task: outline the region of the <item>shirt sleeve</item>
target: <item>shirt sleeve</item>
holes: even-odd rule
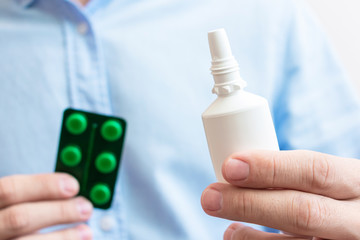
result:
[[[276,99],[273,104],[274,120],[281,150],[306,149],[349,157],[360,157],[360,148],[358,144],[360,140],[360,107],[356,92],[349,82],[343,69],[337,60],[320,25],[313,16],[307,7],[299,2],[295,1],[295,5],[291,23],[287,32],[287,48],[284,65],[285,66],[283,76],[279,83]]]

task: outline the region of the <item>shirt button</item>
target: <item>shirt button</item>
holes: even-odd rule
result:
[[[88,31],[89,30],[88,25],[88,24],[84,22],[79,24],[78,23],[77,29],[80,34],[85,35]]]
[[[114,217],[109,215],[107,216],[102,217],[101,221],[100,222],[100,227],[102,230],[107,232],[113,230],[115,228],[116,222]]]

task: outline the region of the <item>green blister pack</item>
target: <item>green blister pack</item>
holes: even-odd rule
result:
[[[55,171],[68,173],[76,178],[80,185],[79,195],[83,196],[90,200],[96,208],[106,209],[110,207],[114,193],[116,181],[119,170],[126,129],[126,120],[117,117],[102,115],[74,109],[66,109],[63,114],[63,118]]]

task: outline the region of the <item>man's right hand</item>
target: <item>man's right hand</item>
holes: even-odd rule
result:
[[[93,208],[90,202],[82,197],[72,198],[79,192],[79,185],[77,181],[69,175],[61,173],[52,173],[54,174],[32,175],[23,175],[11,176],[0,178],[0,240],[14,239],[20,240],[91,240],[92,236],[90,228],[84,224],[79,225],[76,227],[44,234],[37,232],[44,228],[60,224],[65,224],[83,222],[89,219],[92,213]]]

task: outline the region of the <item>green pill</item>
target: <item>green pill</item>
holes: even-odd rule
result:
[[[75,146],[67,146],[61,151],[61,155],[60,156],[61,160],[66,166],[73,167],[79,164],[82,156],[80,148]]]
[[[102,173],[109,173],[113,171],[115,169],[116,165],[116,159],[113,153],[105,152],[97,156],[95,163],[97,170],[101,172]]]
[[[100,184],[96,184],[91,190],[90,195],[90,199],[96,204],[101,205],[105,204],[109,201],[111,196],[111,192],[107,185],[99,183]]]
[[[101,130],[101,134],[105,140],[110,141],[114,141],[118,140],[121,136],[123,132],[123,129],[121,125],[118,121],[112,120],[108,120],[102,125]]]
[[[67,119],[65,124],[68,131],[73,134],[78,135],[82,133],[86,130],[87,126],[87,120],[85,116],[83,114],[79,113],[72,113]]]

